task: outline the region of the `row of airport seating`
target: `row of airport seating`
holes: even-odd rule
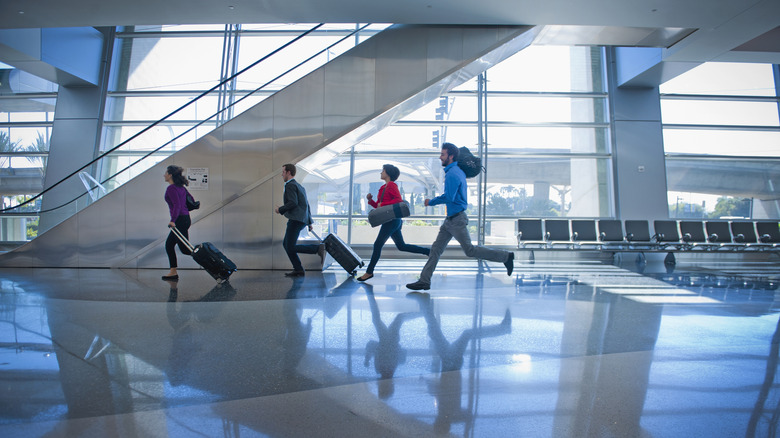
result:
[[[585,249],[619,251],[679,251],[696,250],[715,251],[780,250],[780,221],[736,221],[716,220],[706,221],[684,220],[654,220],[652,234],[649,221],[644,220],[586,219],[548,219],[531,218],[517,220],[517,232],[518,248],[567,249]]]

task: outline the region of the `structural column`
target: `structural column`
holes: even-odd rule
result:
[[[618,73],[621,61],[616,55],[615,48],[607,48],[609,81],[613,126],[613,163],[617,216],[621,219],[652,219],[668,219],[667,186],[659,90],[658,86],[632,87],[619,87]]]
[[[113,29],[105,30],[103,44],[99,47],[93,47],[91,55],[96,59],[99,72],[96,86],[68,85],[60,85],[55,110],[49,153],[47,170],[44,182],[44,190],[48,189],[96,157],[99,153],[108,74],[110,69],[111,49],[113,41]],[[74,176],[65,181],[44,195],[38,233],[46,232],[50,228],[73,215],[90,201],[88,196],[81,197],[76,203],[67,203],[85,193],[87,188],[80,177]],[[94,176],[97,169],[87,168],[82,171]],[[66,207],[56,208],[66,203]]]

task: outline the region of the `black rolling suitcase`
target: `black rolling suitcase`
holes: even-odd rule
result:
[[[210,242],[205,242],[199,245],[194,246],[183,236],[179,230],[174,227],[169,227],[176,237],[190,249],[193,259],[211,275],[216,280],[220,283],[227,281],[232,273],[237,270],[236,264],[223,254]]]
[[[345,270],[345,271],[351,275],[355,275],[358,267],[364,266],[364,263],[360,257],[342,240],[334,234],[328,234],[322,241],[325,245],[326,252],[331,255]],[[320,236],[314,235],[319,239]]]

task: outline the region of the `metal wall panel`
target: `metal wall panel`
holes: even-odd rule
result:
[[[185,169],[190,168],[208,168],[208,190],[190,190],[191,194],[202,204],[201,208],[191,212],[193,224],[209,213],[210,209],[205,206],[212,206],[220,204],[224,198],[223,187],[223,135],[224,129],[217,129],[197,140],[185,149],[174,155],[174,164]],[[193,153],[186,153],[190,147]],[[221,233],[217,236],[221,241]],[[163,182],[163,192],[165,187]]]
[[[58,87],[56,109],[56,117],[64,119],[97,119],[99,115],[100,106],[95,103],[100,101],[101,93],[97,87],[62,87]]]
[[[427,40],[428,48],[427,46],[428,81],[436,79],[432,75],[448,71],[458,66],[458,64],[463,62],[463,30],[458,27],[448,28],[437,28],[436,31],[430,31]]]
[[[5,268],[31,268],[33,264],[33,258],[36,257],[36,252],[31,244],[27,244],[12,251],[2,255],[0,267]]]
[[[382,39],[377,42],[375,109],[381,112],[388,110],[415,94],[421,91],[420,84],[425,84],[428,76],[427,65],[427,45],[426,38],[429,34],[426,29],[414,26],[404,26],[389,30],[395,34],[393,39]]]
[[[125,247],[126,235],[125,218],[125,190],[121,187],[110,196],[106,196],[95,203],[95,210],[100,209],[101,214],[90,214],[86,209],[78,214],[78,244],[74,249],[78,254],[78,267],[90,267],[105,263],[116,263],[126,258]]]
[[[665,165],[661,121],[615,121],[614,126],[615,142],[618,146],[614,154],[620,158],[616,165],[616,186],[619,187],[617,205],[620,205],[619,217],[623,219],[633,219],[637,218],[650,220],[661,219],[668,219],[668,210]]]
[[[79,227],[78,228],[79,215],[77,214],[61,222],[57,227],[58,232],[40,243],[37,238],[30,243],[35,244],[35,254],[31,260],[32,267],[51,267],[74,268],[79,267],[78,262],[78,258],[79,248],[77,247]],[[105,236],[95,236],[100,240]]]
[[[481,30],[466,27],[462,29],[463,35],[462,40],[464,56],[469,56],[470,54],[479,53],[485,50],[486,47],[490,47],[491,52],[496,47],[501,35],[500,28],[495,27],[489,30]],[[477,56],[477,61],[480,61]]]
[[[247,189],[248,183],[270,177],[276,170],[273,166],[273,98],[265,100],[263,105],[257,105],[223,126],[223,199],[227,201]],[[223,207],[223,252],[240,267],[271,266],[271,249],[272,244],[270,230],[273,211],[268,205],[268,199],[272,199],[269,183],[251,190]]]
[[[194,246],[202,242],[211,242],[222,251],[225,247],[223,233],[224,227],[223,223],[224,211],[224,207],[213,213],[205,216],[193,224],[189,230],[190,240]]]
[[[342,135],[356,124],[364,120],[368,114],[373,114],[375,107],[376,69],[376,59],[372,56],[374,51],[367,48],[353,56],[336,58],[324,72],[324,141],[328,141],[339,135]]]
[[[67,102],[69,98],[77,98],[78,93],[70,92],[62,103],[59,97],[50,142],[49,161],[58,165],[45,171],[44,188],[48,188],[88,162],[94,158],[94,147],[99,124],[96,118],[73,118],[69,115],[60,113],[60,108],[70,106]],[[42,199],[42,206],[43,210],[55,208],[70,201],[85,191],[85,187],[78,177],[74,176],[48,192]],[[73,205],[69,205],[40,215],[39,229],[46,231],[52,227],[75,214],[79,210]],[[83,103],[88,101],[78,100]]]
[[[128,182],[117,190],[125,190],[125,206],[123,210],[125,217],[125,228],[126,232],[125,251],[127,258],[134,260],[138,252],[148,250],[150,245],[155,246],[161,246],[164,239],[168,232],[166,226],[170,219],[167,206],[164,200],[164,193],[166,186],[163,175],[167,166],[174,163],[174,158],[170,157],[152,167],[141,175]],[[108,266],[115,266],[123,263],[119,261]],[[89,207],[84,213],[88,213],[94,207]],[[167,263],[161,265],[159,261],[157,266],[166,267]],[[113,192],[107,196],[113,196]],[[49,232],[58,231],[54,229]]]
[[[275,170],[289,162],[296,162],[299,158],[308,154],[322,143],[324,136],[323,132],[324,120],[323,110],[324,92],[324,75],[323,70],[319,69],[296,82],[278,93],[274,97],[274,116],[273,120],[274,128],[273,164]]]
[[[223,148],[222,135],[225,129],[218,129],[208,135],[200,138],[192,145],[194,150],[198,150],[199,154],[175,154],[175,164],[184,168],[208,168],[208,190],[190,190],[191,194],[201,203],[201,208],[191,212],[192,225],[189,231],[195,245],[196,244],[205,241],[211,242],[219,248],[223,248],[224,242],[222,220],[222,214],[220,209],[213,211],[213,206],[219,206],[225,198],[223,187]]]
[[[125,268],[151,268],[168,269],[168,264],[167,257],[164,248],[164,243],[169,231],[166,230],[164,234],[150,246],[145,248],[145,251],[138,255],[129,262],[122,263],[120,267]],[[177,248],[177,259],[179,267],[183,269],[196,268],[197,264],[190,258],[181,256]]]
[[[274,170],[272,161],[273,155],[273,98],[266,103],[255,106],[222,126],[223,174],[222,181],[224,199],[242,191],[247,187],[247,182],[257,181]]]
[[[272,253],[273,239],[276,233],[273,232],[273,217],[277,215],[273,211],[273,204],[268,200],[273,199],[271,180],[270,180],[223,207],[223,222],[225,241],[223,252],[241,268],[269,268],[272,264]]]

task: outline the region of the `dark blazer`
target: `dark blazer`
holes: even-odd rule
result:
[[[284,204],[279,209],[279,213],[283,215],[290,220],[298,221],[308,225],[313,223],[308,203],[305,189],[294,179],[290,179],[285,185],[283,198]]]

